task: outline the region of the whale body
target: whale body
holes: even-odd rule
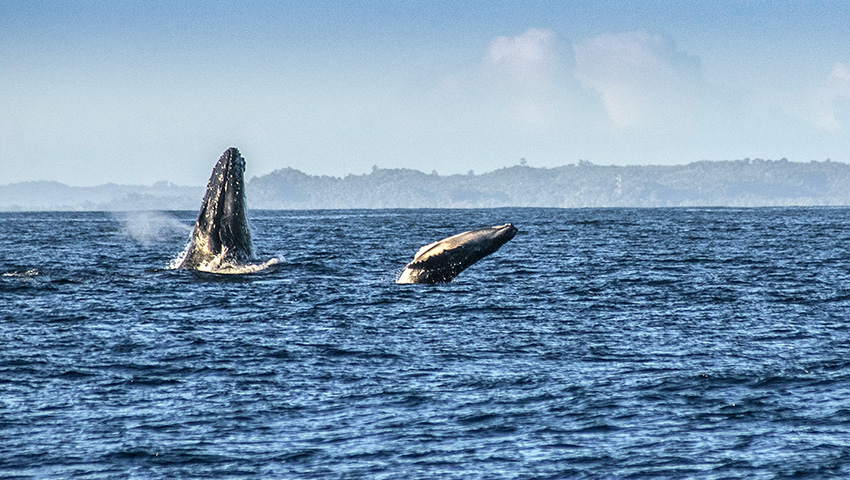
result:
[[[189,242],[177,268],[198,270],[215,271],[234,267],[255,260],[250,230],[248,224],[244,181],[245,161],[236,147],[231,147],[223,153],[214,167],[210,177],[200,211],[191,234]]]
[[[448,283],[464,270],[473,264],[496,251],[515,236],[517,232],[517,228],[509,223],[503,225],[478,229],[460,233],[427,245],[420,248],[411,262],[406,265],[395,283],[406,284],[417,283],[421,284]]]

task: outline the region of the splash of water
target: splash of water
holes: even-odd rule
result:
[[[283,259],[277,258],[272,258],[264,262],[260,263],[228,264],[227,262],[218,264],[217,265],[213,262],[203,264],[199,266],[198,270],[210,273],[223,274],[248,274],[261,272],[281,263]]]
[[[264,262],[238,263],[228,258],[226,252],[224,252],[197,266],[196,270],[209,273],[222,274],[245,274],[261,272],[281,263],[285,260],[282,256],[273,257]],[[169,262],[166,268],[170,270],[179,269],[189,251],[192,243],[189,241],[183,251],[176,257]]]

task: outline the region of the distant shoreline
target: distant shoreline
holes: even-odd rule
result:
[[[249,180],[246,187],[250,209],[255,210],[296,210],[341,209],[544,207],[553,208],[610,207],[779,207],[850,206],[850,164],[829,161],[793,162],[786,160],[743,159],[731,161],[701,161],[683,165],[603,166],[584,161],[560,167],[544,168],[516,165],[481,174],[451,175],[427,174],[418,170],[374,168],[367,174],[338,177],[309,175],[292,168],[284,168]],[[98,211],[197,210],[205,187],[190,187],[161,182],[148,186],[110,184],[93,187],[74,187],[55,182],[19,182],[0,186],[0,211]]]

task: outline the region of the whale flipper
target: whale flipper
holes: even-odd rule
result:
[[[424,246],[417,252],[413,260],[407,264],[396,282],[400,284],[421,283],[448,283],[462,271],[481,259],[491,254],[513,238],[517,232],[517,228],[509,223],[504,225],[478,229],[461,233]]]

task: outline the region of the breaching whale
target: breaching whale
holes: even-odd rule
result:
[[[518,229],[508,222],[504,225],[478,229],[461,233],[424,246],[418,251],[411,262],[407,264],[396,282],[400,284],[421,283],[448,283],[461,272],[476,262],[496,251],[515,236]]]
[[[211,271],[218,271],[239,266],[255,259],[247,215],[244,180],[245,162],[237,148],[231,147],[222,154],[212,171],[200,211],[191,234],[189,242],[178,264],[178,268]]]

